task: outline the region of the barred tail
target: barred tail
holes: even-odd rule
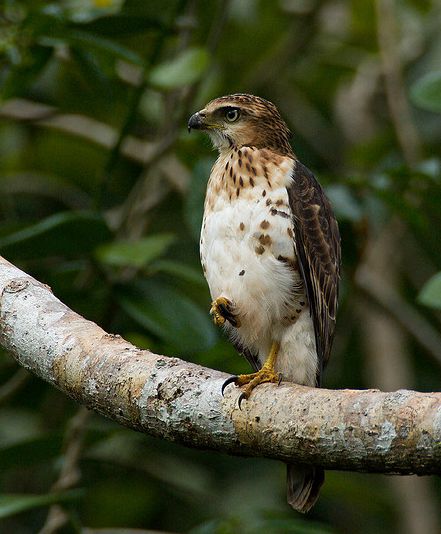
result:
[[[314,505],[318,498],[320,489],[324,481],[324,470],[321,468],[307,465],[287,464],[287,499],[289,504],[296,510],[302,513],[307,513]]]

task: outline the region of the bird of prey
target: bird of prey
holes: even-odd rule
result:
[[[216,325],[224,326],[236,348],[249,360],[255,372],[229,378],[223,386],[233,383],[242,389],[238,404],[248,398],[255,387],[264,382],[288,381],[309,386],[320,386],[322,371],[330,355],[336,316],[341,252],[339,230],[329,202],[314,175],[297,159],[290,145],[290,132],[274,104],[262,98],[246,94],[234,94],[213,100],[189,118],[188,129],[206,130],[219,153],[208,180],[200,242],[201,263],[213,300],[210,312]],[[288,503],[297,511],[306,512],[314,505],[324,478],[324,471],[315,465],[288,465],[287,484]]]

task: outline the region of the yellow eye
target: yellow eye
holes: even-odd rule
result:
[[[239,118],[240,114],[239,110],[237,109],[230,109],[226,111],[225,116],[227,121],[230,122],[234,122]]]

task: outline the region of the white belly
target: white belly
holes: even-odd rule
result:
[[[277,211],[290,214],[286,188],[274,189],[264,198],[259,187],[253,190],[253,198],[227,200],[221,197],[217,198],[213,209],[205,213],[201,237],[201,260],[213,300],[220,296],[224,296],[233,302],[241,324],[237,329],[227,324],[228,333],[258,356],[261,363],[266,359],[273,341],[279,341],[281,345],[276,367],[286,380],[313,385],[315,381],[317,362],[313,327],[304,292],[303,283],[299,275],[285,259],[295,260],[292,217],[274,214],[275,204],[278,199]]]

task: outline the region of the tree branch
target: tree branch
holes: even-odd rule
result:
[[[279,386],[270,384],[260,386],[240,411],[237,407],[238,391],[231,385],[223,398],[220,392],[226,374],[190,363],[138,349],[118,336],[107,333],[95,324],[82,318],[54,297],[49,288],[0,257],[0,341],[14,356],[19,363],[84,405],[130,428],[192,447],[216,450],[232,454],[266,457],[291,462],[310,462],[331,469],[407,474],[441,474],[441,393],[424,393],[402,390],[388,394],[375,390],[332,390],[310,388],[283,383]]]

